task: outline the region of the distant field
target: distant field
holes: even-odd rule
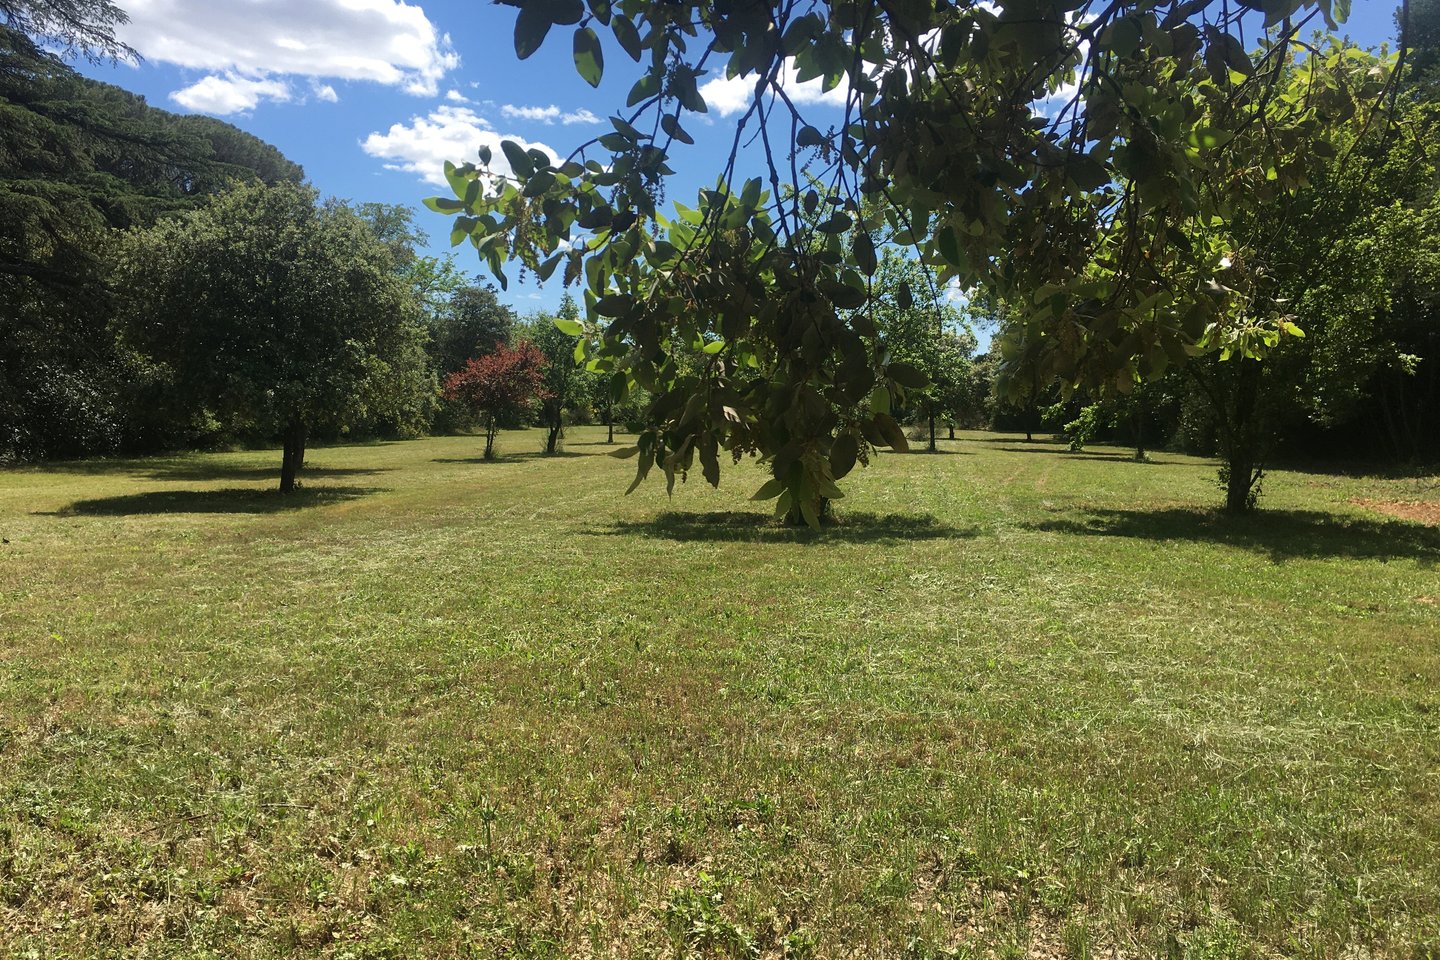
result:
[[[1440,953],[1440,530],[1351,504],[1440,501],[1436,481],[1273,473],[1258,517],[1218,518],[1213,463],[1161,453],[1145,465],[1110,447],[1085,451],[972,433],[936,454],[887,455],[846,482],[840,525],[819,534],[777,528],[748,497],[763,477],[749,465],[729,470],[718,493],[694,477],[667,500],[662,480],[621,497],[635,463],[604,457],[603,430],[572,431],[564,457],[538,457],[539,433],[501,435],[502,462],[482,463],[477,437],[314,449],[299,497],[273,495],[277,451],[81,463],[0,473],[0,785],[0,957],[267,957],[1433,957]]]

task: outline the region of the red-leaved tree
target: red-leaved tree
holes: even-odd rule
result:
[[[456,400],[468,406],[483,422],[486,436],[485,459],[494,459],[494,443],[501,419],[508,413],[537,400],[545,400],[544,375],[547,362],[540,349],[524,339],[512,348],[502,344],[485,356],[468,360],[465,367],[447,377],[444,383],[444,392],[447,399]]]

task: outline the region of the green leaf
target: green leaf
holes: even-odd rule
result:
[[[674,71],[672,82],[671,93],[678,98],[681,104],[688,110],[698,113],[708,113],[708,106],[699,92],[694,71],[690,68],[681,66]]]
[[[598,37],[593,29],[587,26],[576,30],[574,37],[574,60],[576,68],[581,77],[592,87],[598,87],[603,74],[603,55]]]
[[[760,203],[763,187],[761,179],[757,177],[748,179],[743,186],[740,199],[742,205],[749,209],[757,209]]]
[[[772,478],[764,484],[750,497],[750,501],[763,501],[773,499],[781,495],[786,489],[786,485],[780,478]]]
[[[897,361],[889,364],[886,369],[887,376],[903,387],[914,389],[922,389],[930,384],[929,378],[923,371],[911,364]]]
[[[434,197],[430,197],[423,201],[426,206],[433,211],[440,213],[457,213],[465,209],[465,205],[460,201],[446,198]]]
[[[548,170],[541,170],[536,172],[530,177],[525,186],[522,195],[529,198],[537,197],[545,193],[556,181],[555,174]]]
[[[554,326],[561,332],[568,336],[577,337],[583,335],[583,327],[578,321],[562,317],[554,319]]]
[[[888,413],[877,413],[874,418],[876,426],[888,445],[896,452],[908,452],[908,445],[903,430],[895,420]]]
[[[533,165],[529,154],[516,142],[509,140],[501,140],[501,149],[516,176],[523,179],[529,177],[533,172]]]
[[[537,275],[542,282],[549,279],[555,270],[563,256],[563,252],[557,252],[548,258],[539,265],[536,270]]]
[[[685,144],[694,144],[694,140],[680,125],[676,117],[668,114],[661,117],[661,127],[668,135]]]
[[[939,233],[937,237],[938,248],[943,258],[950,264],[958,267],[963,266],[964,262],[957,235],[953,227],[947,224]]]
[[[874,274],[877,268],[877,262],[876,253],[873,241],[867,233],[861,232],[856,235],[853,247],[853,254],[857,265],[865,275],[870,276]]]
[[[897,303],[901,310],[909,310],[914,304],[913,293],[909,284],[902,281],[897,292]]]
[[[713,340],[706,343],[702,349],[702,352],[708,355],[716,354],[720,352],[725,348],[726,344],[725,340]]]
[[[796,146],[801,148],[814,147],[819,146],[826,141],[820,131],[812,126],[806,125],[800,129],[796,137]]]
[[[608,455],[617,459],[627,459],[636,455],[640,452],[638,446],[626,446],[610,452]]]
[[[824,291],[829,297],[833,305],[838,309],[854,310],[860,308],[867,302],[868,298],[866,291],[841,283],[829,283],[824,286]]]
[[[647,72],[640,77],[633,86],[627,97],[626,107],[632,107],[650,97],[657,95],[660,91],[660,80],[655,74]]]
[[[718,487],[720,479],[720,470],[718,458],[718,445],[713,433],[707,431],[700,438],[698,450],[703,476],[712,487]]]
[[[832,444],[830,454],[830,462],[832,475],[837,480],[841,479],[850,473],[856,462],[858,455],[858,442],[853,434],[846,432],[836,437]]]
[[[622,48],[631,59],[636,62],[640,61],[643,47],[638,33],[632,22],[625,16],[616,13],[612,19],[610,26],[613,33]]]
[[[529,3],[522,7],[517,18],[514,31],[514,45],[517,56],[522,60],[527,59],[539,49],[553,23],[546,4],[538,3]]]
[[[1190,129],[1187,141],[1194,147],[1208,149],[1220,147],[1229,142],[1235,135],[1230,131],[1203,126]]]
[[[595,312],[601,316],[610,317],[620,317],[630,308],[632,301],[628,295],[622,294],[611,294],[599,298],[595,305]]]

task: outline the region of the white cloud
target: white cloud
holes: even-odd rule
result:
[[[564,113],[557,105],[541,106],[518,106],[511,104],[505,104],[500,107],[501,114],[508,118],[541,123],[552,126],[557,120],[564,125],[593,124],[602,122],[601,118],[588,109],[584,108]]]
[[[512,172],[500,148],[500,140],[507,139],[515,141],[525,148],[541,150],[558,164],[559,158],[555,151],[543,143],[529,142],[517,136],[500,134],[483,118],[467,107],[441,105],[427,115],[412,117],[409,123],[395,123],[385,133],[373,132],[362,142],[362,149],[369,155],[388,161],[385,165],[388,169],[410,172],[437,186],[447,186],[442,169],[446,160],[458,163],[476,161],[479,148],[487,144],[492,150],[491,171],[506,175]]]
[[[748,77],[727,78],[722,76],[709,80],[701,86],[699,91],[709,108],[723,118],[742,112],[749,106],[757,78],[752,75]],[[798,80],[798,70],[792,58],[788,58],[781,76],[781,85],[796,105],[819,104],[840,107],[845,105],[850,90],[846,82],[827,92],[823,90],[822,80],[817,78],[803,82]]]
[[[552,105],[544,107],[534,106],[517,106],[510,104],[506,104],[501,107],[501,112],[506,118],[519,119],[547,123],[552,123],[562,113],[558,106]]]
[[[575,111],[566,113],[561,116],[561,122],[566,125],[587,124],[596,124],[602,122],[601,118],[586,108],[581,108]]]
[[[208,72],[209,76],[171,96],[182,105],[215,104],[224,108],[255,94],[251,106],[263,99],[285,99],[259,89],[256,84],[290,85],[286,78],[297,77],[370,81],[418,95],[435,96],[440,79],[459,63],[448,36],[440,34],[420,7],[401,0],[162,0],[127,0],[125,7],[131,22],[120,30],[120,37],[150,60]],[[190,109],[211,110],[211,106],[197,105]]]
[[[445,93],[445,100],[456,103],[467,103],[472,102],[457,89],[451,89]]]
[[[328,84],[323,84],[316,81],[312,80],[312,92],[317,99],[326,102],[334,103],[339,101],[338,94],[333,86]]]
[[[254,109],[261,100],[286,101],[292,99],[288,84],[273,80],[249,78],[233,74],[224,76],[210,75],[191,85],[170,94],[170,98],[188,110],[225,115]]]

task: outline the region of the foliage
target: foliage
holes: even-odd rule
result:
[[[576,352],[576,332],[581,330],[579,307],[574,300],[566,294],[556,317],[539,314],[526,327],[526,337],[538,348],[545,358],[545,379],[541,409],[541,419],[547,430],[545,450],[548,455],[558,452],[558,443],[564,424],[564,413],[589,405],[594,394],[597,376],[579,367]]]
[[[966,326],[963,314],[950,300],[946,292],[936,287],[931,272],[915,259],[893,249],[885,249],[878,260],[867,309],[892,358],[910,365],[925,377],[925,386],[913,392],[912,410],[929,420],[929,449],[935,449],[934,422],[937,416],[951,420],[962,417],[969,398],[970,358],[975,348],[975,338]]]
[[[485,460],[493,459],[495,455],[494,442],[502,421],[507,415],[537,400],[547,401],[546,378],[547,361],[543,353],[533,344],[522,339],[514,347],[499,343],[490,352],[467,361],[463,368],[449,375],[444,382],[444,393],[449,400],[462,403],[482,420],[485,430]]]
[[[433,389],[423,359],[423,334],[415,306],[386,249],[365,224],[345,204],[318,205],[314,190],[290,184],[273,186],[237,185],[191,213],[127,235],[121,251],[118,277],[127,294],[122,326],[128,341],[171,366],[176,391],[214,409],[222,419],[239,419],[298,443],[302,461],[305,435],[316,428],[343,429],[363,417],[418,420]],[[294,476],[282,475],[282,486],[290,486]]]
[[[128,15],[110,0],[0,0],[0,17],[3,21],[3,27],[24,35],[32,47],[58,47],[68,57],[79,55],[94,62],[124,60],[138,63],[139,57],[136,51],[118,39],[115,29],[129,22]]]
[[[1285,1],[1265,6],[1267,34],[1253,54],[1240,41],[1245,8],[1206,0],[1149,0],[1134,4],[1025,2],[897,5],[843,0],[767,4],[526,2],[516,20],[516,53],[528,57],[555,27],[574,27],[577,71],[592,84],[605,69],[595,37],[605,29],[643,71],[612,128],[559,163],[507,140],[501,145],[508,170],[489,167],[493,156],[446,168],[456,197],[429,200],[432,209],[457,215],[455,238],[468,236],[502,283],[505,262],[584,286],[588,314],[608,321],[603,340],[586,349],[601,372],[621,372],[656,396],[640,440],[638,480],[658,464],[672,483],[698,458],[708,482],[719,483],[718,449],[765,458],[779,481],[765,490],[816,515],[852,463],[873,446],[904,443],[887,410],[909,386],[924,386],[912,370],[893,371],[864,316],[877,260],[876,241],[913,248],[942,284],[981,287],[1024,307],[1037,327],[1056,330],[1043,378],[1088,376],[1118,384],[1146,364],[1265,335],[1269,317],[1250,322],[1204,289],[1212,281],[1220,245],[1194,242],[1185,228],[1225,220],[1238,203],[1232,181],[1261,182],[1239,205],[1258,203],[1303,181],[1313,133],[1365,115],[1385,82],[1385,71],[1332,51],[1292,64],[1318,11],[1333,26],[1349,5]],[[697,80],[717,65],[754,89],[715,186],[668,218],[659,213],[670,153],[692,140],[683,123],[707,110]],[[792,64],[798,78],[848,90],[843,122],[824,128],[811,124],[783,86]],[[747,137],[763,155],[762,176],[741,182],[734,172]],[[1075,96],[1038,120],[1031,107],[1075,79]],[[692,354],[714,344],[714,361],[695,365]],[[823,195],[802,185],[813,179],[831,185]]]
[[[170,406],[165,400],[166,370],[117,342],[108,328],[113,311],[108,238],[115,228],[148,225],[164,215],[191,208],[231,180],[299,180],[302,172],[269,145],[212,118],[176,115],[148,107],[141,97],[84,77],[34,47],[23,35],[0,25],[0,459],[62,456],[190,440],[198,411]]]

